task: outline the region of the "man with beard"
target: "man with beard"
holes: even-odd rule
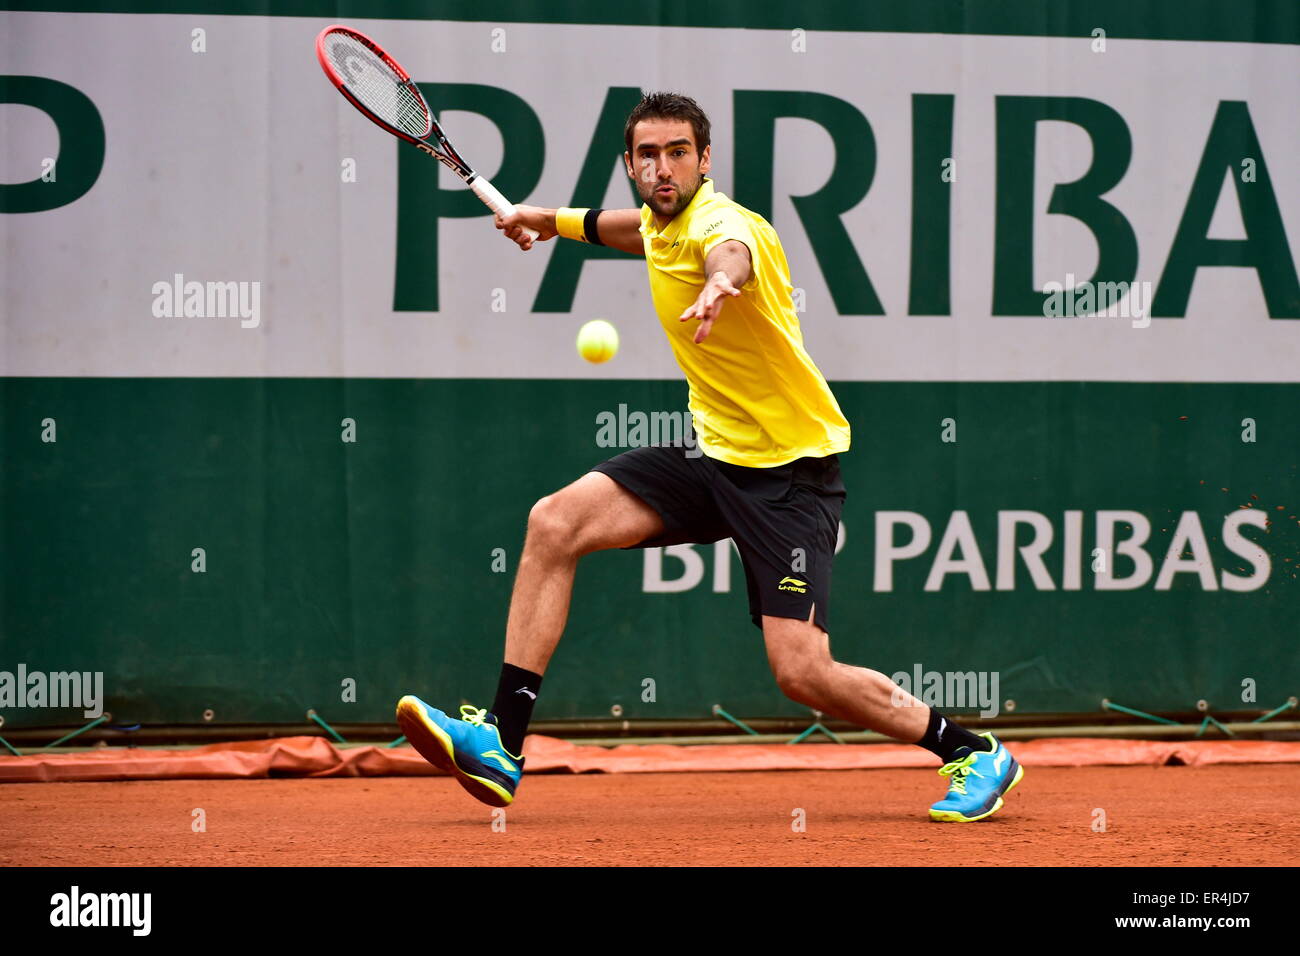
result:
[[[599,550],[734,540],[745,570],[751,619],[762,631],[769,662],[781,691],[808,707],[926,748],[941,758],[950,785],[946,796],[930,808],[931,820],[969,823],[995,813],[1024,770],[992,734],[975,735],[905,692],[880,672],[834,661],[829,649],[828,622],[831,570],[845,495],[837,455],[850,449],[850,428],[826,382],[804,347],[784,251],[772,225],[717,191],[711,178],[710,121],[693,99],[675,93],[649,93],[631,113],[625,128],[625,167],[644,203],[642,209],[550,209],[525,205],[495,225],[524,250],[557,236],[608,246],[645,257],[656,311],[686,380],[699,455],[688,455],[682,447],[647,446],[622,453],[533,505],[510,604],[503,669],[491,711],[466,705],[457,720],[409,695],[398,703],[398,724],[423,757],[450,773],[476,798],[495,807],[511,804],[523,769],[522,744],[548,661],[563,634],[578,558]]]

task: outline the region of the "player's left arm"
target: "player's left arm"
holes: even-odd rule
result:
[[[682,313],[679,321],[686,321],[693,318],[701,320],[693,341],[697,344],[702,343],[709,334],[726,298],[741,296],[741,287],[748,282],[753,273],[752,257],[748,246],[740,240],[732,239],[720,243],[712,248],[706,256],[704,272],[707,279],[695,302]]]

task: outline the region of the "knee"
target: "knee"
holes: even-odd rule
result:
[[[526,546],[538,548],[549,554],[576,554],[576,527],[563,502],[558,495],[553,494],[539,499],[530,510],[527,527]]]
[[[820,663],[810,659],[791,656],[773,662],[773,672],[779,688],[790,700],[809,706],[817,706],[822,673]]]

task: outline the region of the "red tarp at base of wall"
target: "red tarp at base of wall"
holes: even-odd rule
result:
[[[116,748],[74,753],[0,756],[0,782],[109,781],[113,780],[440,775],[410,747],[355,746],[339,748],[324,738],[305,736],[219,744],[180,750]],[[524,750],[528,772],[637,772],[919,768],[938,767],[938,759],[914,745],[886,744],[634,745],[605,748],[534,735],[527,738]],[[1157,765],[1181,763],[1193,766],[1223,763],[1300,763],[1300,742],[1223,740],[1205,741],[1152,741],[1085,738],[1053,738],[1010,743],[1009,747],[1024,766]]]

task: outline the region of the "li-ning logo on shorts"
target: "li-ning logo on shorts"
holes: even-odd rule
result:
[[[806,593],[807,587],[807,583],[789,576],[785,576],[778,584],[778,590],[789,591],[800,593]]]

